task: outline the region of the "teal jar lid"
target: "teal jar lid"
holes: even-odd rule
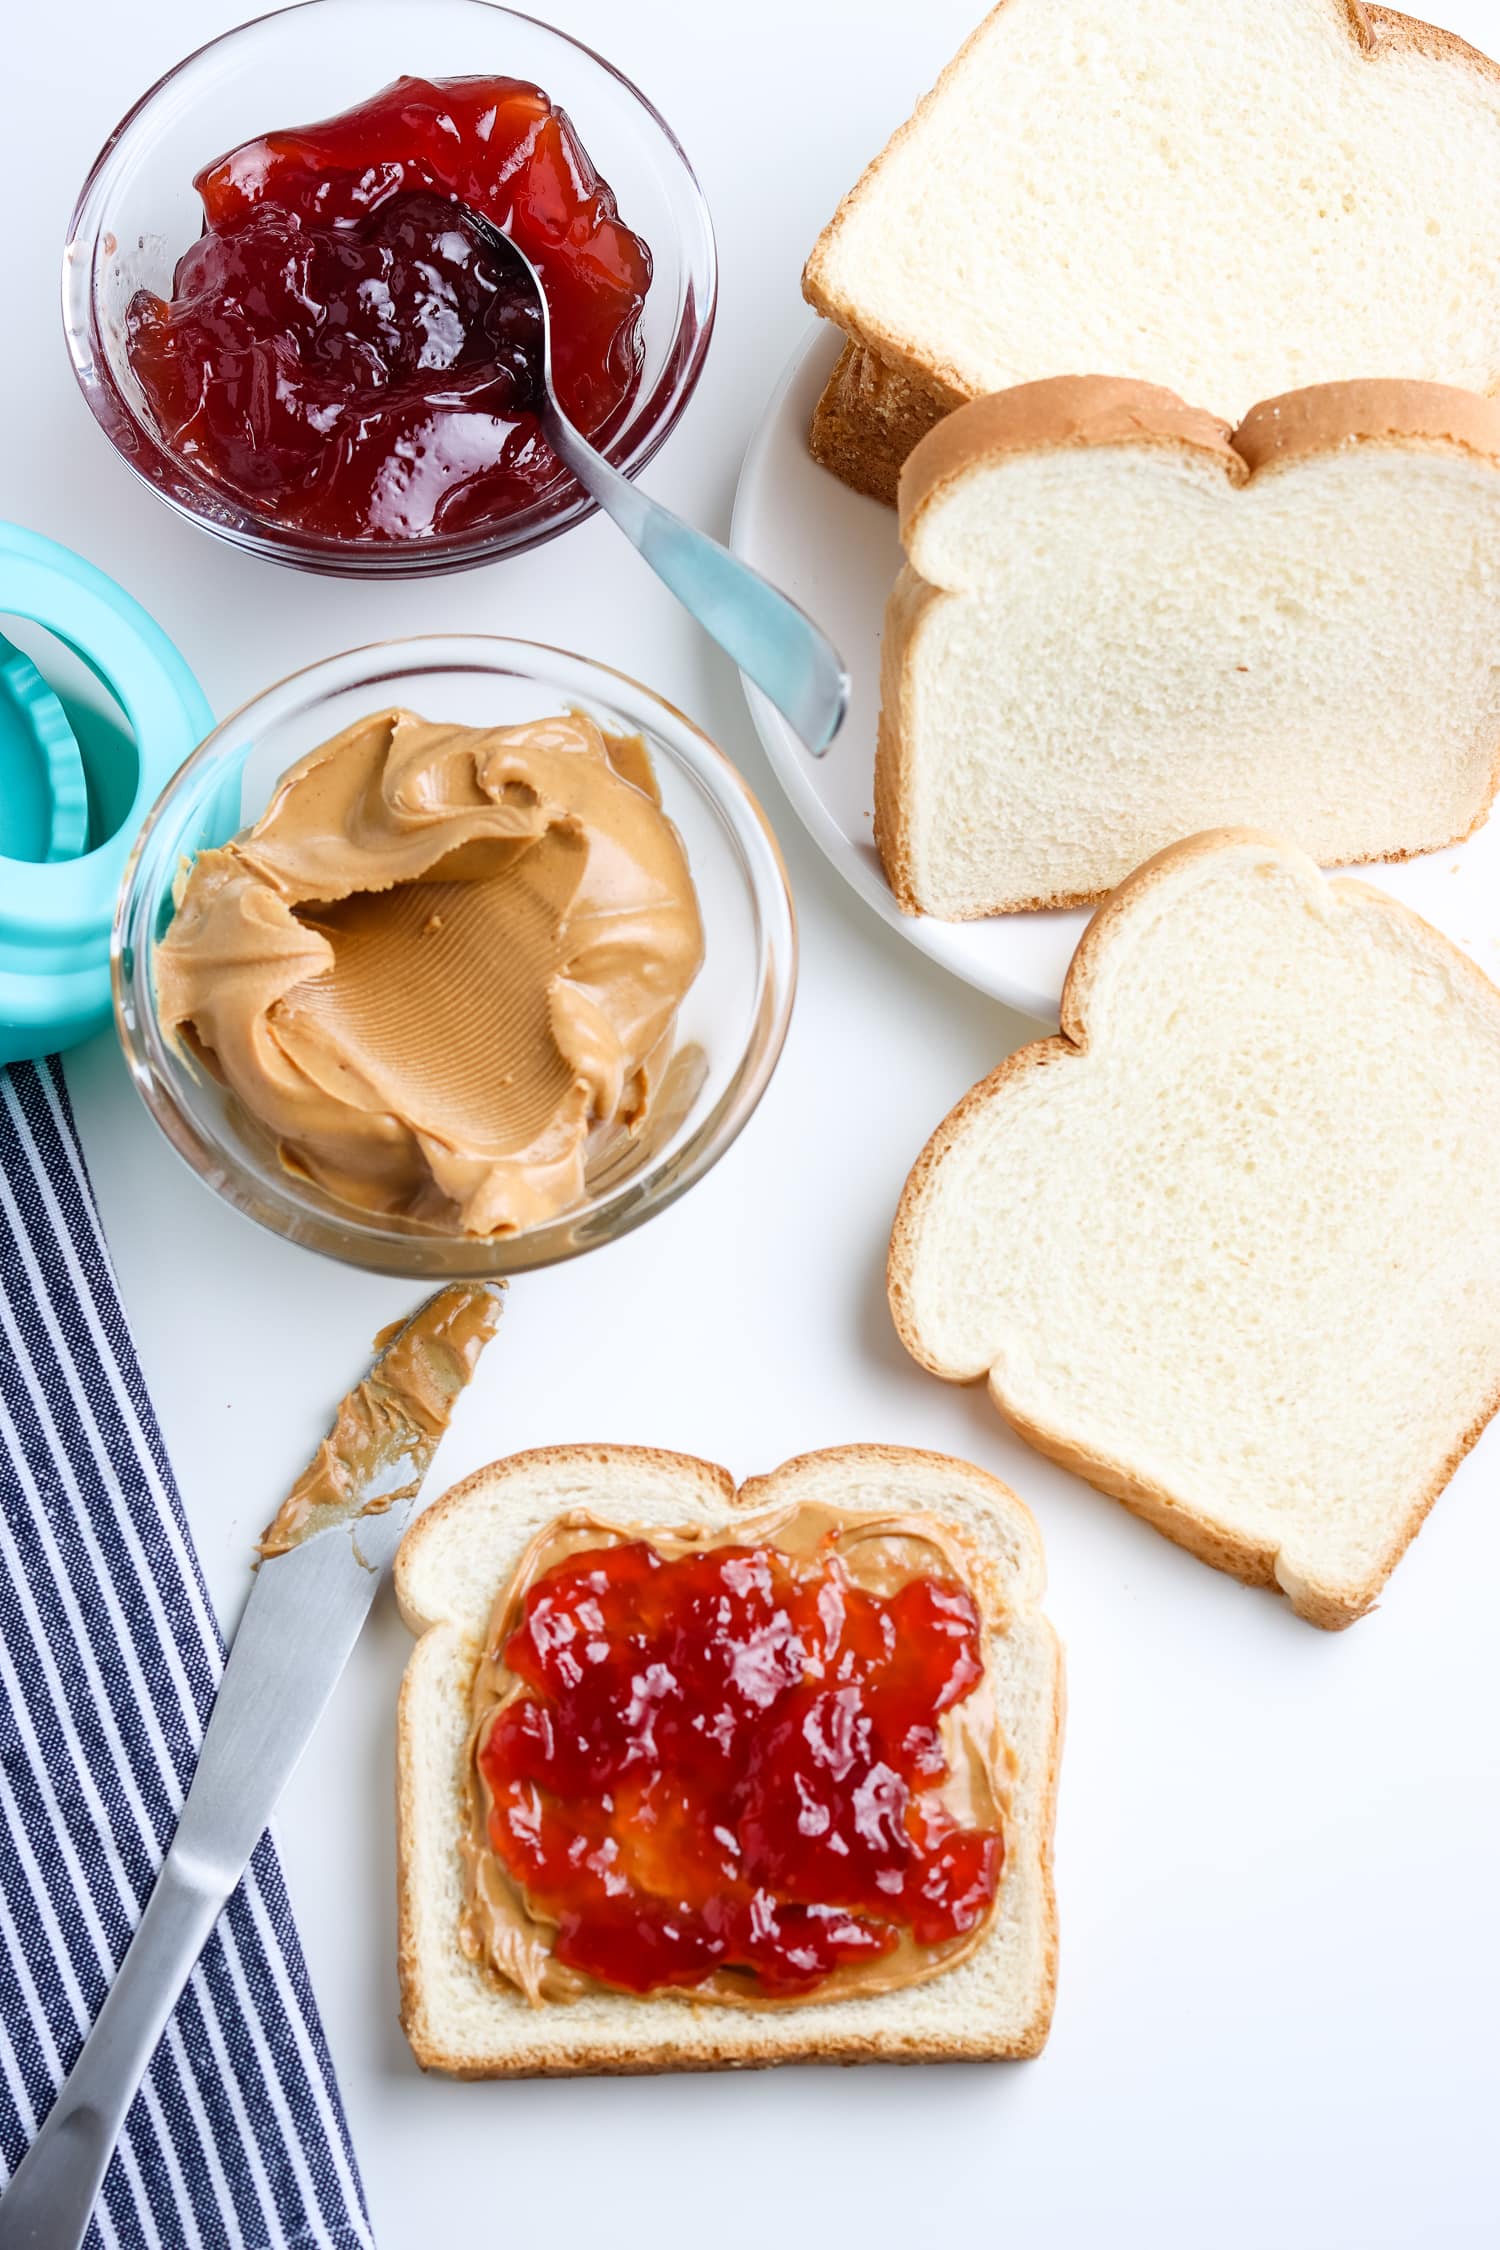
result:
[[[0,616],[22,617],[44,628],[75,651],[117,702],[134,737],[133,749],[108,729],[80,731],[74,745],[86,784],[84,811],[99,842],[80,832],[78,776],[47,703],[31,703],[32,743],[54,788],[46,847],[59,846],[59,857],[5,856],[18,850],[16,837],[0,833],[0,1064],[65,1048],[100,1029],[110,1016],[110,933],[121,876],[138,829],[163,786],[213,725],[209,706],[185,661],[147,612],[108,576],[60,544],[13,525],[0,524]],[[35,813],[20,849],[35,850],[44,814]],[[22,657],[18,693],[35,695]],[[28,751],[20,739],[13,753],[18,762]]]

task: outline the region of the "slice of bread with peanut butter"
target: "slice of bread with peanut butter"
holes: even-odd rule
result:
[[[847,483],[892,502],[901,461],[937,418],[976,396],[1056,374],[1103,372],[1167,386],[1233,424],[1259,399],[1305,384],[1380,377],[1434,381],[1486,393],[1500,390],[1500,288],[1492,248],[1500,232],[1500,66],[1450,33],[1359,0],[1001,0],[848,194],[813,249],[802,280],[807,300],[850,339],[814,416],[813,453]]]
[[[848,1447],[801,1458],[737,1488],[728,1472],[693,1458],[627,1447],[587,1446],[526,1453],[477,1472],[434,1505],[408,1533],[396,1565],[397,1599],[417,1639],[403,1686],[397,1739],[402,2022],[422,2066],[462,2077],[714,2069],[796,2061],[990,2059],[1036,2054],[1050,2029],[1057,1956],[1050,1850],[1063,1700],[1061,1650],[1040,1608],[1044,1558],[1031,1514],[997,1479],[961,1461],[891,1447]],[[513,1876],[492,1758],[501,1718],[535,1719],[552,1753],[552,1717],[538,1711],[537,1652],[562,1649],[581,1618],[594,1638],[575,1644],[582,1667],[603,1658],[610,1619],[577,1594],[571,1611],[548,1599],[561,1582],[609,1557],[621,1568],[642,1556],[661,1581],[664,1558],[713,1564],[760,1605],[758,1635],[727,1647],[738,1708],[812,1738],[807,1697],[822,1702],[821,1756],[855,1780],[859,1833],[882,1834],[888,1892],[903,1852],[989,1832],[988,1891],[955,1945],[914,1944],[918,1912],[893,1905],[876,1976],[858,1960],[802,1987],[761,1985],[731,1944],[710,1972],[644,1991],[579,1971],[579,1934],[565,1913]],[[942,1754],[922,1753],[946,1797],[963,1771],[968,1831],[877,1762],[880,1694],[900,1689],[962,1615],[980,1657],[939,1702]],[[738,1833],[713,1829],[727,1849],[723,1897],[662,1889],[661,1865],[689,1812],[665,1795],[625,1821],[616,1780],[599,1802],[625,1824],[622,1841],[606,1841],[612,1885],[655,1883],[647,1907],[719,1930],[754,1850],[749,1811]],[[755,1893],[759,1924],[814,1914],[850,1940],[884,1927],[863,1913],[839,1922],[840,1843],[819,1863],[821,1831],[809,1813],[794,1820],[828,1906],[788,1906],[810,1890]],[[655,1729],[703,1725],[722,1744],[730,1693],[693,1716],[687,1655],[674,1668],[642,1657],[639,1685]],[[767,1567],[819,1571],[816,1630],[788,1638],[763,1586]],[[503,1810],[526,1841],[571,1814],[566,1798],[524,1780]],[[576,1813],[564,1860],[594,1867],[602,1832]],[[939,1623],[902,1638],[891,1606],[917,1593]],[[855,1631],[864,1632],[874,1694],[851,1706]],[[835,1705],[862,1710],[841,1746],[825,1723]],[[600,1722],[572,1747],[596,1761],[608,1751]],[[886,1638],[868,1655],[870,1619]]]

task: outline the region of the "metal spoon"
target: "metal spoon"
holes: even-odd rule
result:
[[[476,237],[503,265],[517,263],[531,280],[540,310],[539,394],[535,409],[552,450],[632,543],[688,611],[776,705],[812,753],[819,756],[828,748],[844,717],[849,695],[848,675],[836,649],[806,613],[716,541],[649,498],[615,468],[583,437],[560,405],[554,385],[549,307],[538,269],[509,235],[467,204],[457,202],[458,213]]]

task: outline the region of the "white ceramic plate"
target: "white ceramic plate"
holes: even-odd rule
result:
[[[780,783],[813,838],[862,898],[915,945],[964,980],[1026,1014],[1055,1023],[1064,973],[1088,916],[1086,910],[1011,915],[957,924],[901,914],[885,882],[873,841],[873,754],[879,698],[879,645],[884,603],[901,561],[894,511],[853,493],[812,461],[805,442],[812,410],[840,349],[836,333],[819,325],[795,354],[750,443],[740,476],[731,531],[736,550],[801,603],[829,632],[851,670],[852,700],[844,728],[824,759],[812,759],[765,697],[746,683],[752,716]],[[1409,862],[1358,869],[1360,878],[1402,900],[1469,952],[1489,976],[1500,978],[1500,821],[1493,819],[1469,842]]]

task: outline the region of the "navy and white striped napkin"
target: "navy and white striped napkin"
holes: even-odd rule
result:
[[[224,1655],[118,1296],[57,1062],[0,1069],[0,2179],[13,2171],[79,2050],[143,1907],[179,1814]],[[373,2241],[341,2102],[274,1848],[265,1837],[192,1977],[130,2115],[87,2241],[92,2250],[368,2250]]]

